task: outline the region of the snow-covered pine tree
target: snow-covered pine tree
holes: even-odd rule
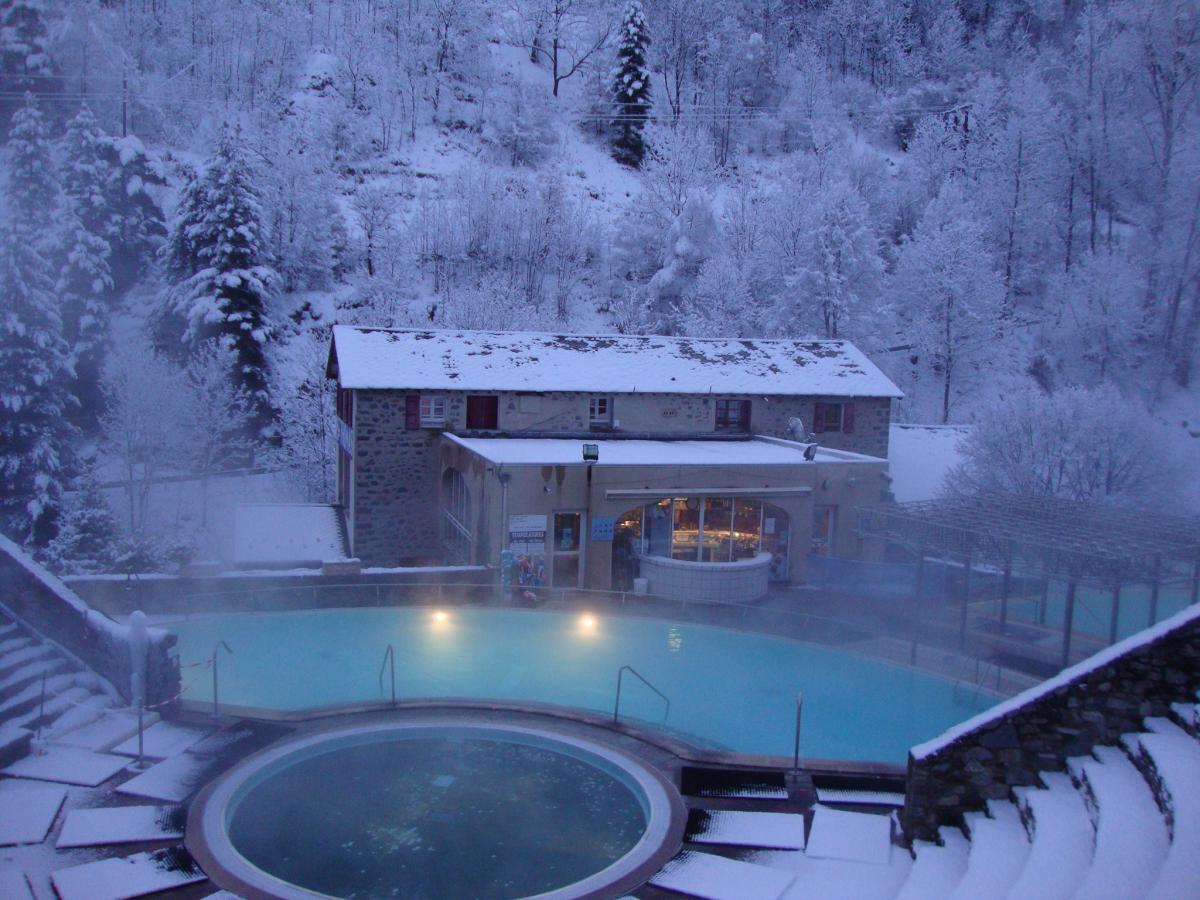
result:
[[[43,557],[53,571],[63,574],[92,574],[112,571],[119,535],[115,518],[104,495],[95,469],[89,466],[78,479],[74,491],[66,498],[57,534],[47,547]]]
[[[63,335],[71,352],[71,368],[74,374],[72,392],[79,403],[72,405],[72,420],[87,431],[95,430],[103,404],[100,383],[108,339],[112,283],[108,243],[85,227],[76,211],[68,206],[64,213],[61,266],[55,288],[61,308]]]
[[[616,67],[613,77],[613,93],[617,114],[614,120],[613,155],[617,161],[634,168],[640,167],[646,148],[642,133],[651,107],[650,76],[646,55],[650,37],[640,0],[629,0],[625,8],[620,28]]]
[[[54,286],[54,272],[45,237],[57,203],[58,187],[41,116],[31,101],[14,115],[5,154],[8,172],[0,205],[0,359],[0,519],[6,532],[19,540],[43,543],[52,536],[54,516],[61,492],[61,480],[69,450],[71,429],[64,416],[73,399],[69,395],[70,360]]]
[[[111,264],[115,291],[121,294],[133,286],[152,264],[167,235],[164,214],[156,195],[166,189],[167,181],[158,159],[151,154],[137,137],[129,135],[125,137],[104,136],[103,151],[111,175],[107,184],[108,205],[115,212],[116,232],[110,239],[112,250]]]
[[[111,165],[112,142],[99,126],[89,107],[84,105],[68,123],[59,145],[61,160],[61,181],[63,192],[70,200],[81,223],[88,231],[110,243],[116,238],[120,228],[119,213],[112,208],[110,183],[114,175]]]
[[[166,262],[176,285],[173,295],[173,309],[184,325],[183,344],[193,352],[208,340],[217,340],[234,354],[233,383],[246,392],[253,410],[253,427],[257,436],[270,431],[276,415],[269,396],[266,348],[271,333],[266,306],[277,281],[269,245],[263,233],[262,212],[253,169],[245,155],[239,130],[226,131],[202,175],[187,189],[168,240]]]
[[[6,133],[11,119],[24,103],[20,98],[27,92],[38,94],[52,92],[54,82],[50,77],[54,71],[48,48],[50,41],[46,18],[45,4],[40,0],[0,0],[0,134]]]

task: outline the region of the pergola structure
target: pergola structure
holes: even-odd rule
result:
[[[926,556],[961,562],[965,565],[960,618],[960,644],[965,645],[972,566],[989,566],[1002,573],[998,632],[1003,635],[1008,624],[1008,602],[1013,574],[1065,581],[1067,588],[1062,640],[1061,665],[1069,663],[1076,590],[1079,585],[1112,591],[1109,643],[1116,642],[1122,588],[1142,584],[1149,588],[1148,626],[1158,620],[1159,591],[1166,585],[1186,585],[1194,605],[1200,590],[1200,517],[1188,517],[1114,503],[1009,495],[986,495],[864,507],[858,510],[859,533],[903,548],[916,555],[918,610]]]

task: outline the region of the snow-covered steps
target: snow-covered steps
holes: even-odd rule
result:
[[[954,900],[1004,900],[1025,864],[1030,851],[1029,838],[1015,805],[1007,801],[991,800],[988,804],[988,813],[973,813],[965,816],[970,843],[965,873],[950,896]]]
[[[1144,725],[1147,731],[1159,734],[1175,736],[1186,739],[1192,737],[1188,732],[1173,721],[1165,717],[1149,717],[1144,720]]]
[[[915,859],[909,875],[897,896],[897,900],[931,900],[948,897],[967,871],[969,847],[964,835],[956,829],[943,827],[938,833],[943,845],[922,841],[913,841]]]
[[[66,789],[60,786],[17,779],[0,780],[0,846],[41,843],[45,839],[66,797]]]
[[[696,843],[752,847],[759,848],[800,850],[805,848],[805,824],[803,815],[795,813],[776,813],[768,812],[693,810],[689,813],[685,841]]]
[[[1094,756],[1070,760],[1070,771],[1079,783],[1095,829],[1095,850],[1090,870],[1077,893],[1080,898],[1103,897],[1109,900],[1140,900],[1151,888],[1166,857],[1168,842],[1166,828],[1149,786],[1128,758],[1116,747],[1098,746],[1092,751]]]
[[[138,724],[136,712],[124,710],[109,709],[97,718],[78,727],[60,734],[56,732],[52,738],[55,743],[101,752],[108,751],[131,736],[136,736]],[[158,714],[148,711],[143,718],[143,728],[149,728],[158,721]]]
[[[61,656],[53,656],[32,661],[25,664],[0,681],[0,702],[5,701],[16,695],[34,683],[39,683],[43,676],[48,678],[63,673],[71,668],[70,662]]]
[[[880,865],[887,865],[891,855],[892,819],[886,816],[844,811],[817,805],[814,810],[806,851],[809,857],[835,859]]]
[[[0,703],[0,721],[11,720],[26,713],[39,709],[43,699],[48,703],[56,698],[55,696],[71,688],[74,683],[72,674],[58,674],[46,679],[44,686],[46,691],[43,695],[43,684],[40,678],[28,684],[21,690]]]
[[[1200,746],[1195,739],[1168,734],[1150,733],[1126,736],[1122,742],[1143,771],[1155,791],[1159,807],[1165,817],[1171,840],[1165,861],[1154,884],[1145,896],[1159,900],[1175,900],[1182,897],[1200,897]]]
[[[1170,708],[1173,714],[1184,729],[1194,736],[1200,735],[1200,704],[1192,703],[1173,703]]]
[[[782,870],[693,851],[682,851],[649,880],[652,885],[709,900],[778,900],[795,880],[795,874]]]
[[[28,637],[22,636],[17,636],[0,639],[0,659],[8,654],[33,645],[34,641]]]
[[[79,809],[70,811],[66,817],[56,845],[61,848],[108,845],[126,843],[174,840],[182,838],[185,810],[176,806],[123,806],[107,808]]]
[[[903,793],[880,791],[858,790],[831,788],[824,788],[817,786],[816,791],[818,801],[823,804],[881,806],[899,808],[903,806],[905,798]]]
[[[179,753],[200,741],[211,733],[211,729],[194,728],[165,721],[160,721],[145,728],[142,738],[143,752],[144,756],[159,759],[164,759]],[[136,756],[138,752],[138,740],[136,733],[112,749],[113,753],[131,756]]]
[[[147,799],[177,803],[186,799],[197,786],[204,771],[212,763],[208,759],[186,752],[170,757],[120,785],[117,789],[119,793]]]
[[[130,761],[126,758],[69,747],[51,746],[42,754],[28,755],[0,771],[4,775],[92,787],[98,786],[124,769]]]
[[[11,723],[2,723],[0,727],[0,768],[8,765],[25,756],[28,752],[32,738],[32,731]]]
[[[1009,895],[1014,900],[1024,900],[1037,897],[1041,900],[1063,900],[1072,896],[1086,877],[1091,863],[1094,845],[1094,834],[1090,818],[1082,798],[1067,774],[1047,772],[1040,775],[1046,788],[1014,788],[1024,819],[1031,834],[1031,848],[1028,858]]]
[[[51,874],[52,883],[61,900],[123,900],[180,887],[205,880],[206,876],[183,847],[172,847],[147,853],[139,853],[123,858],[111,858],[57,870]]]
[[[52,647],[42,644],[37,644],[6,654],[0,658],[0,680],[7,678],[23,666],[38,660],[52,658],[58,655]]]
[[[19,867],[13,866],[11,867],[0,867],[0,896],[8,900],[35,900],[24,872]]]

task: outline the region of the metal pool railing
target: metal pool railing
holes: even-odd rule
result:
[[[665,710],[663,720],[664,725],[668,720],[671,706],[671,702],[668,697],[631,666],[625,665],[619,667],[613,715],[613,723],[618,722],[622,690],[622,682],[624,674],[627,671],[637,678],[648,688],[662,699],[665,703]]]

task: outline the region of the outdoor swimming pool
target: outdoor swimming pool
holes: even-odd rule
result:
[[[178,635],[186,701],[212,703],[211,672],[196,664],[208,659],[221,639],[233,650],[219,657],[219,698],[222,705],[292,711],[384,700],[390,691],[386,677],[382,694],[377,679],[387,644],[395,647],[397,699],[462,698],[555,704],[612,714],[618,669],[631,664],[671,700],[666,726],[702,746],[788,756],[792,755],[796,692],[804,691],[802,756],[904,763],[909,749],[995,703],[998,697],[950,681],[857,654],[761,634],[639,617],[506,609],[405,607],[238,614],[196,618],[168,626]],[[624,679],[621,717],[661,724],[666,704],[635,678]]]

